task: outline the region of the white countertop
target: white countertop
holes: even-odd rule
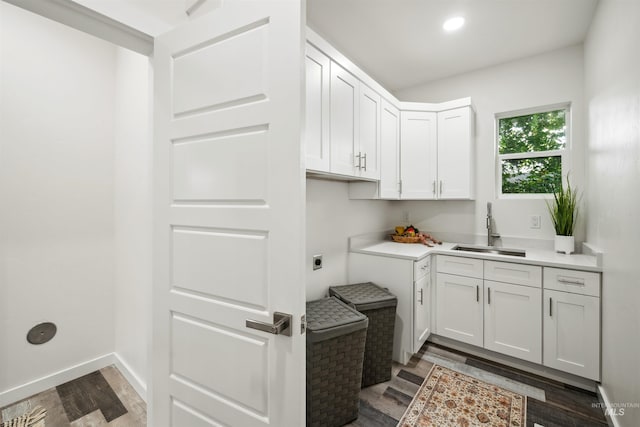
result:
[[[413,260],[419,260],[429,255],[438,254],[516,263],[539,265],[549,267],[554,267],[596,272],[602,272],[602,267],[597,265],[596,256],[578,254],[567,255],[548,250],[522,248],[527,252],[525,257],[451,250],[458,243],[444,242],[431,248],[422,244],[412,244],[398,243],[391,241],[376,241],[350,247],[351,252]]]

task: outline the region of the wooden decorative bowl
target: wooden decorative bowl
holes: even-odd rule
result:
[[[391,235],[391,237],[395,242],[406,243],[421,243],[420,238],[416,236],[416,237],[403,236],[395,235]]]

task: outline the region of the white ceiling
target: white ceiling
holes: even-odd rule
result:
[[[413,86],[430,81],[576,44],[582,42],[588,30],[598,0],[307,0],[307,23],[386,88],[392,91]],[[72,0],[154,36],[188,20],[184,10],[196,0]],[[462,29],[453,33],[445,33],[442,29],[443,20],[456,15],[464,16],[466,23]],[[206,4],[216,7],[221,0],[207,0]]]
[[[307,24],[386,88],[393,91],[438,79],[576,44],[583,41],[588,30],[598,0],[307,0]],[[453,33],[445,33],[441,26],[447,18],[457,15],[463,16],[467,22],[462,29]]]

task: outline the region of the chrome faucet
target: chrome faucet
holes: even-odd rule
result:
[[[487,216],[486,220],[487,234],[487,245],[490,246],[494,246],[494,239],[499,238],[501,238],[499,234],[493,232],[492,221],[492,206],[491,202],[487,202]]]

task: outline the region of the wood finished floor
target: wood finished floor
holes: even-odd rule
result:
[[[41,406],[48,410],[45,422],[46,427],[94,427],[105,426],[128,427],[146,427],[146,404],[121,374],[114,366],[110,366],[66,383],[0,409],[0,421],[6,421],[23,414],[36,406]]]
[[[440,357],[446,357],[456,362],[530,386],[544,391],[545,401],[527,397],[527,427],[532,427],[536,424],[545,427],[607,427],[607,423],[595,393],[575,388],[564,384],[466,354],[426,343],[419,353],[412,358],[406,367],[394,362],[392,369],[392,380],[363,389],[360,394],[360,409],[359,418],[346,426],[355,427],[395,427],[409,405],[433,364],[422,358],[429,354],[436,354]]]
[[[606,427],[607,423],[595,394],[493,362],[431,344],[427,344],[405,366],[394,363],[392,369],[392,377],[390,381],[362,389],[360,396],[360,411],[359,418],[347,426],[354,427],[395,427],[434,364],[424,358],[431,354],[518,382],[544,391],[545,401],[527,397],[527,427],[533,427],[535,423],[544,427]],[[146,405],[115,367],[111,366],[0,409],[0,422],[21,415],[39,404],[47,409],[46,427],[97,427],[101,426],[138,427],[146,426]]]

